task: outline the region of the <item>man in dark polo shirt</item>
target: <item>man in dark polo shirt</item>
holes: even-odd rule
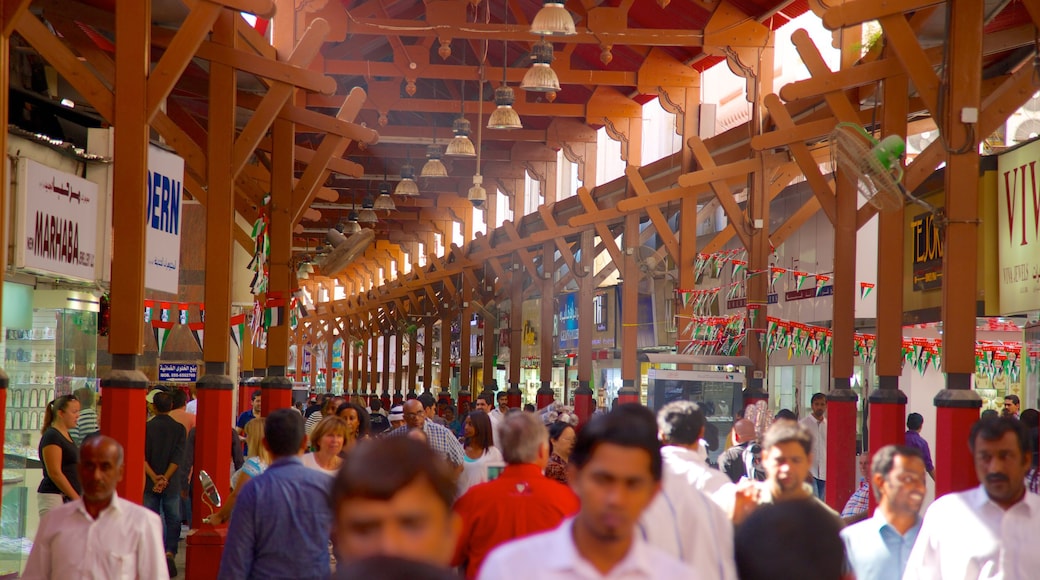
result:
[[[168,567],[171,577],[176,576],[177,572],[174,562],[180,536],[180,479],[177,475],[178,467],[183,464],[186,435],[184,427],[168,415],[172,408],[172,397],[166,391],[155,394],[153,402],[157,415],[146,424],[145,457],[145,470],[147,477],[142,505],[162,516],[163,522],[164,543]]]

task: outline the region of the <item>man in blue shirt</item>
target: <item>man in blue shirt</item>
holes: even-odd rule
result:
[[[878,504],[873,517],[842,530],[841,535],[844,540],[849,567],[858,580],[864,580],[901,578],[920,529],[921,521],[919,514],[926,492],[925,482],[926,474],[925,464],[919,450],[910,447],[889,445],[878,450],[873,459],[871,479]]]
[[[241,413],[236,422],[236,426],[239,431],[240,435],[244,435],[244,429],[246,424],[253,419],[261,416],[261,390],[257,389],[251,395],[251,408]]]
[[[250,481],[239,493],[230,523],[218,578],[226,580],[292,578],[296,580],[327,579],[330,572],[329,543],[332,518],[328,503],[331,478],[325,473],[305,467],[299,457],[306,447],[303,416],[292,409],[278,409],[266,418],[263,443],[271,453],[272,463],[264,473]]]

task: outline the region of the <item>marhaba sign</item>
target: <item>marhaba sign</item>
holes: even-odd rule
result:
[[[1040,160],[1040,140],[1001,155],[998,159],[998,171],[997,180],[999,280],[1001,313],[1008,314],[1040,309],[1040,185],[1037,174],[1037,165]]]

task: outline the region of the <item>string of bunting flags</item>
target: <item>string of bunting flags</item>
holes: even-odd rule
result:
[[[291,329],[295,330],[301,317],[307,316],[314,306],[305,293],[298,290],[287,300],[278,293],[269,292],[262,307],[259,299],[255,300],[253,312],[232,315],[229,320],[229,334],[237,347],[241,347],[243,338],[247,338],[255,346],[261,348],[266,347],[267,332],[271,327],[285,324],[288,306],[288,322]],[[152,329],[158,352],[162,354],[175,325],[187,326],[198,347],[202,350],[204,343],[205,313],[205,303],[144,300],[144,322]],[[197,317],[192,317],[192,311],[198,312]],[[172,313],[177,310],[176,319]]]
[[[748,333],[756,331],[745,326],[748,318],[740,313],[728,316],[706,316],[678,317],[685,320],[683,334],[692,338],[678,340],[676,346],[679,354],[736,356],[742,354]],[[814,365],[822,355],[830,355],[833,348],[833,333],[831,329],[768,316],[766,328],[758,339],[769,356],[779,351],[786,351],[789,360],[795,356],[807,356]],[[977,374],[989,377],[1005,376],[1013,383],[1019,381],[1023,357],[1030,373],[1040,372],[1040,345],[1029,345],[1027,350],[1018,341],[976,341],[975,357]],[[930,366],[937,371],[941,369],[943,339],[915,338],[902,339],[903,364],[908,363],[923,376]],[[872,364],[876,358],[876,334],[854,333],[854,352],[864,364]],[[757,313],[757,305],[750,305],[748,311]]]

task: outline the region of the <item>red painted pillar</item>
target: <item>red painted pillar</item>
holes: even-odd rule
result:
[[[392,401],[394,405],[396,405],[403,404],[404,398],[401,392],[395,392],[392,397]]]
[[[752,378],[748,380],[748,385],[743,394],[743,403],[742,408],[745,409],[749,406],[753,406],[759,402],[764,402],[768,404],[769,396],[767,391],[763,389],[764,380],[761,378]]]
[[[537,409],[541,409],[547,406],[553,402],[555,398],[554,392],[552,390],[550,381],[542,381],[541,385],[536,394],[536,400],[535,404]]]
[[[641,403],[640,397],[640,393],[635,380],[629,379],[623,379],[622,387],[618,393],[618,398],[619,404],[635,403],[637,404]]]
[[[389,394],[384,392],[379,398],[383,407],[389,410],[393,405]]]
[[[278,374],[266,377],[260,383],[261,395],[262,416],[267,416],[273,411],[278,409],[287,408],[292,406],[292,380],[286,376]],[[284,373],[284,368],[278,370]]]
[[[856,405],[858,398],[855,392],[848,388],[848,379],[834,378],[836,388],[827,394],[827,443],[826,448],[827,458],[826,473],[825,502],[839,513],[856,489]]]
[[[905,423],[907,398],[905,394],[898,389],[898,377],[883,376],[879,378],[879,388],[873,391],[869,398],[869,443],[868,448],[871,458],[881,448],[887,445],[903,445],[905,441]],[[869,499],[869,513],[873,513],[876,502],[875,495],[871,493]]]
[[[978,485],[973,461],[968,444],[971,427],[978,420],[981,401],[975,391],[958,389],[944,389],[933,399],[936,406],[936,445],[934,458],[936,481],[936,497],[952,492],[962,491]],[[948,381],[954,378],[951,374]]]
[[[136,355],[113,354],[113,369],[101,382],[104,409],[100,418],[100,432],[117,440],[124,447],[124,478],[117,486],[117,492],[120,497],[138,503],[142,503],[145,480],[144,467],[144,451],[146,408],[145,396],[148,385],[147,377],[141,372],[133,368],[135,364]]]
[[[233,419],[233,399],[234,383],[231,378],[220,374],[207,374],[197,382],[198,410],[195,441],[195,455],[192,492],[192,529],[186,539],[186,563],[185,578],[216,578],[226,537],[226,524],[218,528],[202,522],[212,512],[202,499],[202,487],[198,482],[198,473],[204,470],[209,474],[222,498],[226,499],[230,495],[231,436],[228,419]]]
[[[590,381],[580,381],[574,396],[574,409],[579,421],[578,426],[579,428],[590,420],[592,413],[592,400],[594,393],[591,387]]]
[[[522,393],[520,389],[519,383],[510,383],[510,386],[507,392],[507,400],[510,408],[522,408]]]

